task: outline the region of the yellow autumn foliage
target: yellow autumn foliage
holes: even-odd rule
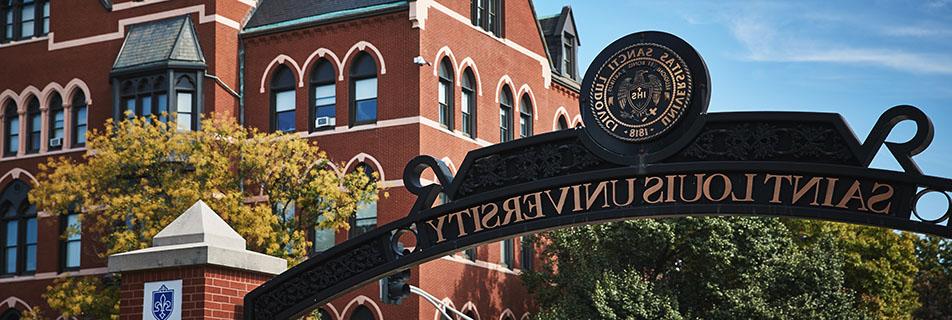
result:
[[[164,123],[154,118],[136,118],[119,122],[107,121],[104,130],[90,132],[87,143],[87,154],[80,159],[60,157],[39,166],[38,185],[30,191],[30,201],[41,210],[54,215],[63,215],[80,210],[84,237],[97,237],[100,257],[150,247],[152,237],[198,200],[203,200],[248,241],[248,249],[287,259],[293,265],[305,259],[311,243],[307,240],[307,230],[314,228],[347,229],[349,219],[362,203],[378,200],[378,187],[375,180],[359,172],[340,174],[333,169],[325,153],[313,142],[290,134],[262,132],[239,125],[232,118],[213,116],[201,121],[201,131],[179,131],[174,123]],[[57,315],[101,318],[117,309],[92,310],[83,302],[90,299],[113,303],[119,301],[101,296],[114,290],[118,283],[105,284],[92,278],[70,278],[52,284],[44,297]],[[285,210],[291,203],[296,210]]]

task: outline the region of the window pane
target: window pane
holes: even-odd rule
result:
[[[36,270],[36,249],[37,249],[35,244],[26,246],[26,252],[25,271],[31,272]]]
[[[159,116],[159,120],[162,122],[166,122],[168,119],[169,110],[168,107],[168,97],[165,93],[157,95],[156,103],[156,112]],[[85,124],[85,108],[82,109],[84,117],[83,118],[83,124]]]
[[[281,131],[287,132],[291,132],[295,131],[295,111],[284,111],[276,114],[276,130]]]
[[[9,123],[8,142],[7,140],[8,146],[8,151],[11,153],[16,153],[19,148],[19,118],[12,118]]]
[[[42,12],[43,10],[43,25],[42,34],[45,35],[49,33],[50,1],[46,1],[43,5]]]
[[[81,247],[81,241],[71,241],[67,243],[66,250],[66,267],[71,268],[80,267]]]
[[[296,102],[295,99],[295,91],[284,91],[276,93],[276,99],[275,97],[276,107],[276,111],[279,112],[285,111],[294,110]]]
[[[335,116],[335,109],[333,105],[329,105],[331,106],[321,106],[317,107],[316,116],[319,117],[329,117],[334,118]]]
[[[127,113],[126,117],[131,118],[135,116],[136,112],[135,103],[136,105],[135,99],[127,99],[125,102],[125,112],[128,112]]]
[[[371,78],[369,79],[359,80],[355,82],[355,96],[356,100],[372,99],[377,97],[377,78]]]
[[[192,128],[192,115],[187,113],[178,113],[176,116],[176,125],[178,130],[183,131],[190,131]]]
[[[327,229],[319,227],[315,227],[314,234],[313,248],[314,252],[321,252],[326,250],[332,247],[336,244],[335,237],[335,229]],[[318,224],[327,219],[323,215],[318,217]]]
[[[16,247],[10,248],[5,249],[6,253],[5,254],[6,263],[5,264],[4,273],[16,273],[16,262],[17,258],[16,253]]]
[[[86,125],[87,121],[87,109],[85,106],[81,106],[83,107],[78,108],[76,114],[77,112],[77,118],[76,120],[78,125]],[[164,96],[160,96],[160,98],[165,96],[163,95]],[[162,99],[159,100],[162,101]]]
[[[462,93],[461,107],[461,111],[464,113],[470,113],[470,100],[472,96],[472,93],[466,90],[463,90]]]
[[[331,99],[330,103],[334,103],[333,99],[335,96],[335,85],[324,85],[322,86],[317,86],[315,89],[315,96],[318,101],[325,100],[329,98]],[[327,104],[326,103],[322,103],[318,102],[317,105]]]
[[[152,104],[152,96],[145,96],[141,98],[141,115],[147,117],[153,113]]]
[[[178,113],[193,113],[193,94],[188,92],[179,92],[177,95],[177,109],[176,107]],[[293,106],[293,102],[291,105]]]
[[[439,84],[439,88],[438,99],[439,103],[444,104],[448,103],[447,102],[447,93],[448,89],[446,83],[440,80]]]
[[[7,247],[12,246],[16,246],[18,237],[18,221],[8,221],[6,224],[6,239],[5,243]]]
[[[13,38],[13,31],[14,27],[13,16],[13,10],[8,10],[6,14],[6,24],[5,39],[9,40]]]
[[[53,117],[54,123],[53,127],[59,129],[64,127],[64,111],[62,110],[58,110],[54,113]]]
[[[370,100],[357,101],[356,114],[356,121],[360,122],[369,121],[373,121],[377,119],[377,99],[370,99]]]
[[[84,105],[76,110],[76,119],[73,121],[76,121],[76,135],[75,139],[76,143],[80,144],[84,144],[86,142],[87,116],[87,109]],[[164,95],[159,97],[161,102],[161,99]]]
[[[79,214],[71,214],[67,216],[67,225],[70,232],[68,236],[67,240],[81,240],[81,225],[79,221]]]
[[[36,218],[29,218],[26,223],[26,244],[37,244],[37,222]]]

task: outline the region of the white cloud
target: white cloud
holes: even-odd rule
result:
[[[775,16],[766,15],[761,12],[736,12],[727,18],[730,29],[735,38],[747,49],[746,59],[756,61],[781,62],[812,62],[879,66],[912,73],[937,74],[952,74],[952,55],[944,54],[933,54],[900,49],[844,45],[844,41],[824,41],[815,34],[804,34],[801,25],[791,21],[777,21]],[[922,33],[927,31],[910,28],[895,32]]]

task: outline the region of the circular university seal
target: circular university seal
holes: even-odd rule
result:
[[[703,61],[694,49],[682,39],[668,33],[649,31],[632,34],[615,41],[599,54],[589,68],[583,81],[580,103],[581,112],[589,135],[598,145],[621,157],[633,157],[654,152],[670,146],[688,131],[706,111],[709,98],[709,76]]]
[[[642,142],[661,135],[677,123],[690,105],[692,87],[690,70],[682,58],[671,49],[656,43],[637,43],[623,49],[599,67],[591,89],[591,100],[587,106],[595,116],[599,126],[613,136],[622,140],[634,142]]]

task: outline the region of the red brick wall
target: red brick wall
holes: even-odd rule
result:
[[[182,319],[199,319],[232,320],[240,319],[243,315],[243,298],[249,292],[272,277],[262,274],[213,266],[192,266],[188,267],[130,272],[122,274],[121,283],[120,320],[133,320],[142,319],[143,289],[144,283],[149,282],[173,280],[181,279],[183,283],[182,302]]]

